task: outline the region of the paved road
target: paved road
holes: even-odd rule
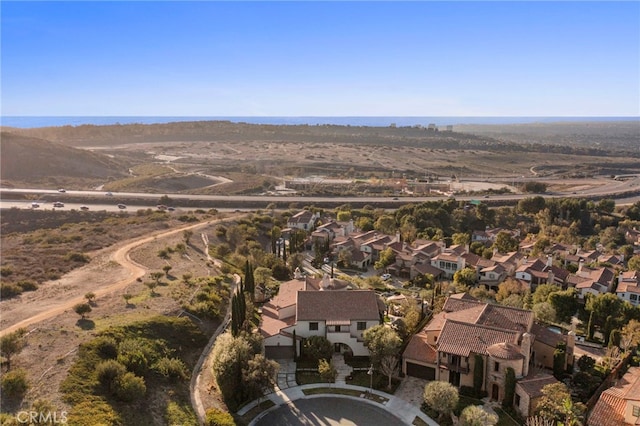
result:
[[[366,426],[384,426],[405,424],[402,420],[381,407],[355,399],[325,396],[296,400],[281,406],[260,418],[255,424],[256,426],[293,425],[333,426],[338,425],[345,426],[349,425]]]

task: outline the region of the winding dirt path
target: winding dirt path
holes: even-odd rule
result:
[[[98,299],[104,295],[124,289],[146,273],[148,268],[133,261],[129,255],[132,250],[155,239],[169,236],[186,230],[190,230],[233,219],[234,215],[180,227],[166,231],[155,232],[147,236],[141,237],[126,243],[118,248],[112,249],[108,257],[108,261],[113,261],[125,268],[126,278],[115,278],[123,273],[114,273],[113,277],[118,281],[109,282],[109,276],[103,277],[106,284],[101,284],[99,288],[91,289]],[[53,300],[37,298],[28,301],[20,300],[14,302],[13,309],[19,308],[19,310],[29,312],[27,317],[0,330],[0,336],[7,334],[61,314],[71,309],[77,304],[85,301],[85,288],[79,287],[79,289],[68,294],[56,295]],[[95,266],[90,263],[84,271],[76,270],[67,274],[62,278],[76,283],[88,280],[88,275],[95,272]],[[11,311],[2,313],[3,321],[7,321],[7,314],[11,315]],[[109,271],[103,271],[102,274],[109,274]],[[104,255],[109,252],[109,248]]]

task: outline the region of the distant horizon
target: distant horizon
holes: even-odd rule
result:
[[[0,126],[19,128],[32,128],[92,125],[165,124],[175,122],[202,121],[230,121],[236,123],[261,124],[268,125],[336,125],[382,127],[388,127],[393,124],[399,127],[434,124],[438,127],[468,125],[507,125],[540,123],[595,122],[640,121],[640,116],[377,116],[371,115],[351,116],[211,116],[138,115],[16,115],[14,116],[0,116]]]

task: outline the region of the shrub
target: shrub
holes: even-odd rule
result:
[[[181,360],[177,358],[173,358],[163,357],[157,362],[155,366],[155,370],[165,377],[183,379],[181,380],[186,380],[188,376],[187,371],[187,367]]]
[[[13,274],[14,271],[13,270],[11,266],[5,266],[0,268],[0,276],[3,277],[7,277]]]
[[[118,354],[118,349],[117,342],[112,337],[101,336],[94,339],[94,344],[98,354],[104,359],[115,359]]]
[[[146,392],[146,387],[144,379],[130,372],[127,372],[117,378],[114,382],[114,389],[116,397],[122,401],[127,402],[131,402],[144,396]]]
[[[235,426],[236,424],[231,414],[214,408],[207,410],[206,414],[205,423],[206,426]]]
[[[1,283],[0,284],[0,298],[4,299],[13,297],[18,295],[22,293],[22,289],[18,285],[11,283],[7,283],[3,282]]]
[[[115,360],[111,359],[99,363],[96,367],[96,371],[99,382],[110,389],[111,389],[113,384],[115,380],[126,373],[127,371],[125,366]]]
[[[84,319],[87,313],[88,314],[92,310],[91,306],[87,303],[79,303],[74,306],[74,311]]]
[[[66,260],[75,262],[84,263],[88,263],[90,260],[89,256],[86,255],[78,252],[70,252],[65,256]]]
[[[16,398],[21,398],[26,392],[29,386],[28,385],[26,371],[22,369],[15,369],[4,374],[1,381],[1,387],[4,394],[9,397]]]

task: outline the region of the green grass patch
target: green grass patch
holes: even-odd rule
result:
[[[507,413],[502,409],[498,407],[497,407],[493,410],[498,414],[499,418],[498,422],[496,426],[519,426],[521,423],[514,419]]]
[[[394,394],[401,382],[399,379],[392,379],[391,388],[388,388],[388,377],[375,371],[374,370],[373,379],[373,389],[392,394]],[[367,374],[367,371],[354,371],[351,376],[351,380],[347,379],[347,384],[369,388],[371,385],[371,376]]]

